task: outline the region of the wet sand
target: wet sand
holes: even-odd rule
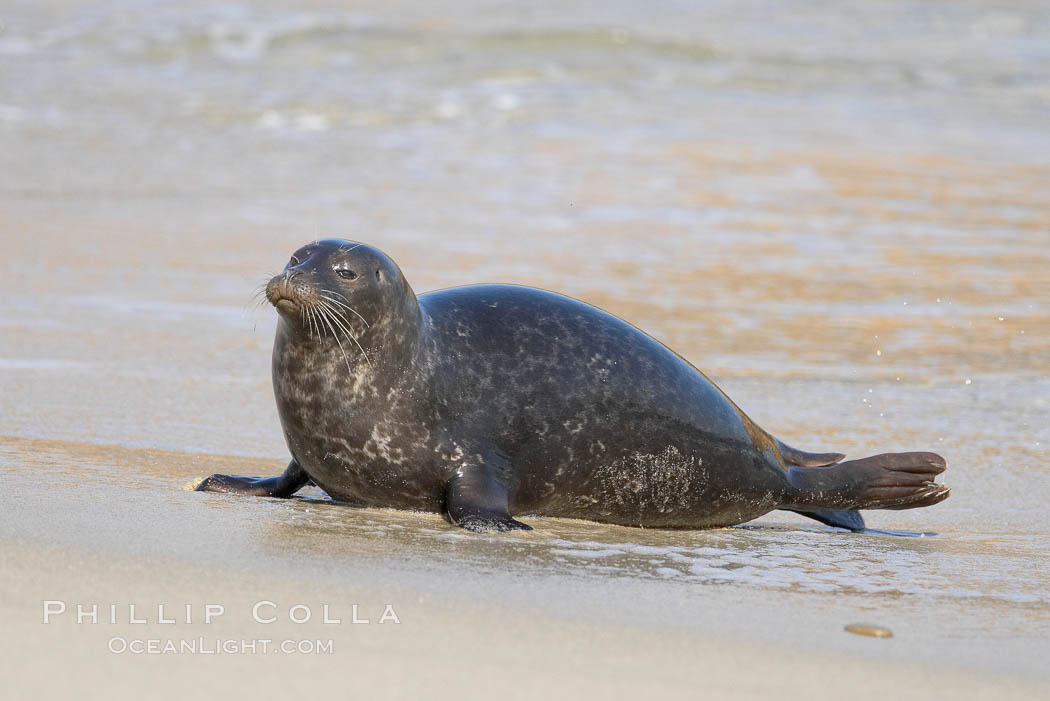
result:
[[[180,696],[205,688],[235,697],[332,689],[376,698],[431,693],[521,697],[715,693],[721,697],[1036,697],[1050,690],[1050,515],[1050,205],[1047,200],[1050,25],[1037,8],[883,2],[864,8],[705,3],[691,9],[611,3],[601,15],[561,5],[527,11],[495,3],[436,14],[425,5],[398,2],[344,12],[325,3],[186,6],[177,12],[128,1],[104,10],[58,2],[20,5],[0,20],[0,242],[0,462],[5,496],[0,525],[3,637],[0,672],[46,698]],[[268,379],[274,312],[248,305],[252,292],[299,245],[320,235],[367,240],[391,254],[418,292],[469,282],[507,281],[554,289],[599,305],[647,330],[709,374],[759,424],[793,446],[851,454],[930,448],[948,458],[952,499],[929,510],[866,513],[872,533],[848,534],[779,511],[742,528],[672,533],[530,517],[531,533],[471,537],[432,515],[333,506],[316,490],[286,502],[197,494],[185,488],[208,473],[277,474],[287,459]],[[132,655],[109,652],[111,638],[199,638],[333,640],[333,654]],[[76,624],[72,612],[42,624],[44,600],[120,607],[118,624]],[[160,604],[194,607],[194,624],[156,622]],[[892,639],[859,638],[842,630],[850,622],[890,627]],[[253,622],[253,603],[278,603],[279,623]],[[206,603],[226,606],[222,619],[206,626],[197,618]],[[296,626],[285,615],[295,603],[310,607],[315,619]],[[128,624],[127,604],[148,612],[149,624]],[[317,622],[324,603],[345,623]],[[387,603],[402,622],[377,624]],[[354,603],[371,624],[348,624]]]
[[[180,490],[178,483],[215,470],[247,472],[266,461],[238,457],[110,447],[55,440],[5,439],[4,464],[30,454],[36,469],[9,470],[5,484],[20,499],[3,520],[4,651],[8,671],[51,698],[89,690],[88,696],[126,698],[157,692],[173,697],[202,689],[242,697],[305,689],[352,689],[355,695],[390,698],[433,691],[438,678],[443,693],[476,696],[485,688],[515,698],[596,693],[616,698],[648,693],[685,694],[699,689],[735,699],[790,695],[926,698],[933,692],[968,698],[1031,698],[1044,688],[1045,608],[973,597],[881,590],[891,580],[921,589],[936,586],[930,564],[957,560],[974,549],[936,537],[853,535],[816,527],[767,526],[700,533],[648,531],[553,519],[531,519],[537,530],[511,536],[475,536],[449,528],[438,516],[332,505],[316,492],[291,501],[241,500]],[[197,641],[214,651],[223,640],[331,641],[332,654],[117,654],[123,641]],[[843,633],[845,623],[871,620],[894,630],[890,641]],[[74,604],[98,605],[98,623],[76,623]],[[69,610],[42,624],[44,601],[66,601]],[[834,554],[819,568],[800,562],[802,552]],[[299,626],[288,620],[294,605],[309,607],[311,620]],[[209,603],[226,610],[208,625],[201,621]],[[251,617],[256,602],[274,602],[261,610],[262,624]],[[377,622],[390,604],[399,622]],[[69,673],[55,674],[56,659]]]

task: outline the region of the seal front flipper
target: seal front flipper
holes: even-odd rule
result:
[[[204,480],[196,487],[196,491],[206,491],[280,498],[286,498],[291,496],[311,480],[294,459],[289,464],[286,470],[280,476],[268,478],[247,477],[231,475],[215,474],[210,476]]]
[[[499,476],[508,472],[492,465],[464,465],[454,473],[446,489],[446,511],[452,523],[471,531],[479,533],[491,531],[532,530],[531,527],[512,518],[509,512],[507,486]],[[494,461],[497,465],[506,458],[495,458]]]

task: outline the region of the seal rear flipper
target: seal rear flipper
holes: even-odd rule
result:
[[[446,511],[451,522],[470,531],[478,533],[493,531],[532,530],[530,526],[513,519],[509,511],[508,490],[498,474],[507,472],[485,465],[472,465],[459,468],[452,477],[446,489]],[[500,456],[503,462],[507,459]]]
[[[794,512],[833,527],[844,528],[853,531],[863,531],[866,527],[863,517],[858,511],[804,510],[789,509]]]
[[[811,453],[799,450],[788,445],[779,440],[774,438],[778,449],[782,458],[786,464],[795,466],[806,467],[821,467],[836,464],[845,458],[845,454],[835,453]]]
[[[780,507],[799,511],[877,509],[905,509],[933,505],[947,498],[951,492],[947,486],[936,484],[933,479],[947,468],[942,456],[926,452],[881,454],[826,467],[790,468],[788,474],[793,490],[790,503]]]
[[[286,498],[291,496],[310,481],[309,477],[293,458],[284,472],[280,476],[268,478],[247,477],[231,475],[215,474],[206,478],[196,487],[194,491],[204,491],[281,498]]]

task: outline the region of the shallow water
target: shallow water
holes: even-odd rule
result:
[[[134,505],[240,535],[214,553],[156,526],[175,556],[195,561],[295,553],[300,562],[340,556],[397,572],[429,565],[442,574],[419,585],[443,591],[467,573],[529,573],[534,587],[556,598],[584,581],[598,592],[568,598],[600,619],[600,601],[631,595],[666,604],[709,592],[745,591],[819,611],[837,596],[892,619],[925,621],[936,640],[974,636],[1013,641],[984,664],[1041,673],[1050,618],[1050,211],[1050,16],[1038,4],[892,2],[846,7],[833,3],[604,3],[600,14],[555,3],[520,8],[495,2],[438,11],[420,3],[364,3],[347,12],[327,3],[180,4],[177,10],[134,0],[95,7],[72,2],[14,3],[0,20],[0,229],[5,255],[0,261],[0,463],[9,503],[0,522],[6,536],[155,554],[165,549]],[[946,456],[954,496],[934,509],[867,514],[875,533],[854,536],[777,512],[748,527],[699,533],[638,530],[533,518],[534,533],[474,538],[431,516],[341,508],[311,499],[247,502],[180,491],[189,480],[218,469],[275,474],[285,453],[267,375],[275,314],[247,306],[252,292],[297,246],[320,235],[365,240],[391,253],[418,292],[463,283],[505,280],[558,290],[604,307],[655,335],[709,374],[759,424],[793,446],[851,454],[928,448]],[[123,504],[140,530],[121,536],[113,504]],[[688,626],[676,615],[653,620]]]

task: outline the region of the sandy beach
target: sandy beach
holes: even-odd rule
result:
[[[933,698],[1040,698],[1050,691],[1050,211],[1050,70],[1050,18],[1034,4],[880,2],[849,9],[828,3],[612,3],[604,5],[465,3],[439,11],[424,3],[182,3],[176,8],[129,0],[100,7],[67,1],[12,4],[0,18],[0,471],[5,489],[0,519],[0,676],[32,698],[248,698],[333,691],[356,698],[501,697]],[[651,333],[709,375],[759,424],[793,446],[859,455],[930,449],[947,457],[953,497],[932,509],[865,513],[871,531],[856,535],[779,511],[739,528],[671,532],[524,516],[535,531],[475,536],[433,515],[336,505],[315,488],[283,501],[191,492],[194,482],[213,472],[274,476],[288,460],[269,380],[275,313],[250,298],[300,244],[322,236],[367,241],[392,255],[417,292],[494,280],[554,289],[600,306]],[[843,630],[856,622],[890,629],[893,638],[862,637]]]

